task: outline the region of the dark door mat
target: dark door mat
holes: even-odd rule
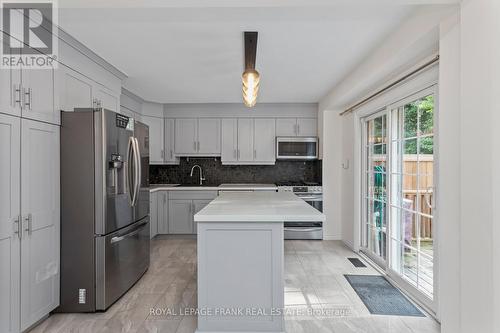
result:
[[[425,317],[423,313],[414,305],[397,289],[388,282],[383,276],[363,275],[344,275],[347,280],[363,302],[370,312],[371,314],[384,315],[406,316]]]
[[[352,264],[354,266],[358,268],[365,267],[367,266],[359,259],[357,258],[347,258]]]

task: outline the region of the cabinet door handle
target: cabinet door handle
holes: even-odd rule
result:
[[[15,108],[16,103],[18,103],[21,109],[23,109],[22,90],[22,88],[20,84],[14,84],[13,87],[14,87],[13,91],[14,95],[14,101],[13,105]]]
[[[25,97],[26,98],[27,96],[27,102],[25,101],[24,105],[28,107],[29,110],[33,109],[32,108],[32,89],[30,88],[26,88],[28,89],[23,89]]]
[[[254,157],[253,155],[254,159],[256,159],[256,149],[254,149],[254,155],[253,153]]]
[[[21,239],[22,239],[22,233],[21,220],[20,222],[21,217],[19,215],[14,218],[14,234],[17,234],[18,238]]]
[[[197,141],[197,150],[199,153],[200,149],[200,143],[201,142]]]
[[[240,149],[237,149],[237,158],[239,161],[240,157]]]
[[[161,158],[164,159],[165,157],[164,151],[162,148],[161,153]]]
[[[196,149],[197,147],[196,141],[193,142],[194,147],[194,151],[198,150]]]
[[[171,148],[170,151],[170,159],[173,159],[173,152]]]
[[[300,124],[297,124],[297,135],[300,135]]]
[[[233,156],[236,160],[237,156],[237,153],[235,148],[233,151]]]
[[[32,233],[32,214],[30,213],[23,219],[26,221],[27,225],[24,230],[28,232],[28,235],[31,235]]]

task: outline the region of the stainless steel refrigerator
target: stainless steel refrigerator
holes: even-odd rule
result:
[[[75,109],[75,112],[62,112],[61,137],[61,291],[59,312],[90,312],[106,309],[123,295],[142,276],[149,266],[150,242],[149,209],[149,131],[147,126],[126,116],[104,109]]]

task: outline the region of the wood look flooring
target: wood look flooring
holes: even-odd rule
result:
[[[436,333],[440,332],[440,325],[431,318],[403,317],[371,315],[342,274],[378,274],[372,267],[355,268],[346,258],[357,256],[339,241],[285,241],[285,303],[287,314],[285,318],[286,332],[293,333],[317,333],[322,332],[351,333]],[[197,303],[196,266],[196,239],[171,238],[160,236],[151,241],[151,266],[138,283],[105,312],[92,314],[54,314],[32,329],[30,333],[95,333],[99,332],[126,333],[138,332],[171,333],[193,333],[197,326],[197,317],[188,313],[178,314],[179,309],[188,309],[195,308]],[[159,313],[151,314],[150,309],[155,309]]]

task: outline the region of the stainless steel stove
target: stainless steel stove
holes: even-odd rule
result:
[[[312,206],[321,212],[323,211],[323,201],[322,186],[316,183],[297,183],[292,182],[288,183],[278,183],[278,192],[292,192]],[[304,239],[323,240],[323,226],[321,221],[316,222],[287,222],[284,226],[284,233],[285,239]]]

